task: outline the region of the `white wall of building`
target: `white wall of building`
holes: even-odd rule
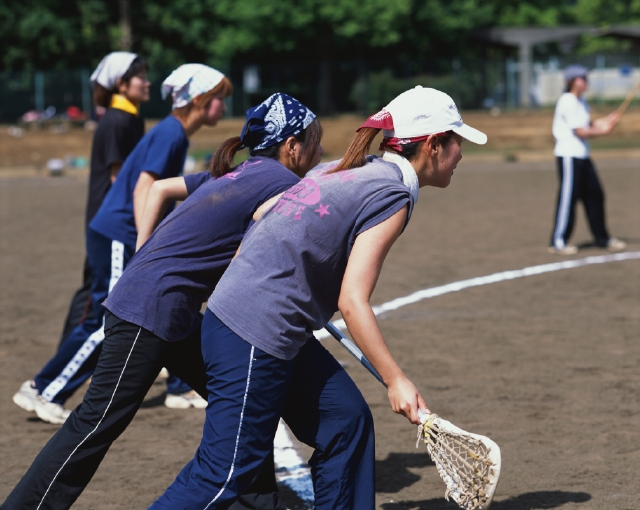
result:
[[[624,67],[593,69],[589,72],[588,77],[589,88],[584,96],[590,101],[603,100],[623,100],[634,86],[640,82],[640,68],[632,68]],[[553,106],[564,91],[563,69],[559,69],[553,62],[549,64],[534,64],[533,69],[534,78],[531,89],[532,96],[536,104],[542,106]]]

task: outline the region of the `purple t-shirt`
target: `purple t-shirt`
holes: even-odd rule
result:
[[[208,308],[228,327],[247,342],[280,359],[293,359],[315,329],[321,329],[337,310],[341,285],[350,252],[357,235],[387,219],[407,205],[412,212],[414,200],[408,188],[403,184],[401,170],[394,164],[372,155],[364,167],[331,174],[324,173],[336,163],[320,166],[283,195],[280,199],[250,230],[245,237],[241,251],[220,281],[208,302]]]
[[[257,208],[268,199],[286,190],[299,181],[297,176],[277,161],[269,158],[250,158],[234,171],[218,179],[213,179],[205,173],[185,177],[187,188],[191,195],[159,225],[152,235],[131,260],[123,274],[104,303],[105,307],[122,320],[141,326],[167,341],[179,341],[186,337],[198,323],[196,316],[235,254]]]

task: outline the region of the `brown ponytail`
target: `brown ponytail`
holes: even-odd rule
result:
[[[209,169],[212,176],[218,178],[223,176],[230,172],[235,168],[234,163],[234,156],[242,144],[242,141],[240,137],[232,137],[224,142],[215,152],[210,162]]]
[[[342,159],[338,165],[327,173],[328,174],[350,169],[361,167],[366,164],[366,157],[369,152],[371,144],[373,140],[381,130],[377,128],[364,127],[359,129]]]
[[[366,158],[369,152],[372,141],[381,130],[377,128],[365,127],[359,129],[341,161],[337,166],[325,173],[330,174],[345,170],[362,167],[366,164]],[[401,151],[385,147],[384,151],[390,151],[398,154],[411,161],[416,155],[420,146],[425,143],[425,139],[420,141],[403,144]],[[449,144],[453,137],[454,131],[448,131],[441,134],[437,134],[437,140],[446,151]]]
[[[215,152],[210,161],[209,170],[213,177],[221,177],[235,169],[234,162],[235,155],[243,143],[240,137],[234,137],[225,141]],[[320,144],[323,132],[320,121],[316,118],[303,130],[294,136],[297,141],[301,143],[303,163],[305,158],[312,158],[317,149]],[[263,149],[257,150],[251,148],[251,145],[257,145],[260,141],[253,140],[249,132],[245,137],[245,143],[249,148],[250,157],[258,156],[279,160],[280,149],[286,140],[280,142]]]
[[[110,106],[112,97],[114,92],[108,90],[100,84],[96,83],[94,88],[92,100],[95,105],[105,108],[109,108]]]

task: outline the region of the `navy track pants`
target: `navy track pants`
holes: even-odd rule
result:
[[[316,450],[310,461],[315,493],[315,509],[373,509],[375,505],[375,454],[373,420],[369,409],[361,394],[346,372],[324,347],[314,338],[309,339],[294,360],[278,359],[249,344],[223,324],[211,311],[206,310],[202,331],[202,351],[208,378],[209,403],[202,441],[193,460],[186,465],[169,488],[150,508],[156,510],[226,509],[242,493],[269,452],[281,415],[298,439]]]
[[[101,349],[101,344],[104,338],[104,309],[102,303],[123,272],[126,265],[135,252],[134,248],[106,237],[89,228],[87,232],[87,250],[89,266],[91,270],[91,304],[94,315],[76,326],[62,344],[54,356],[34,378],[36,387],[44,399],[61,405],[93,374]]]
[[[610,237],[605,225],[604,198],[604,193],[593,164],[590,158],[585,159],[566,157],[556,157],[560,188],[558,193],[554,229],[552,233],[550,245],[561,250],[566,246],[573,231],[575,220],[575,210],[578,199],[583,202],[589,226],[594,238],[595,245],[605,247]]]

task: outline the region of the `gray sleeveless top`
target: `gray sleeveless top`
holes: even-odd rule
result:
[[[228,327],[247,342],[280,359],[293,359],[315,329],[321,329],[337,310],[340,290],[349,255],[357,235],[389,218],[404,207],[409,206],[409,219],[414,203],[414,197],[403,181],[402,173],[398,165],[371,155],[364,167],[326,175],[337,162],[320,165],[284,194],[276,204],[245,235],[240,253],[225,272],[208,302],[208,308]]]

